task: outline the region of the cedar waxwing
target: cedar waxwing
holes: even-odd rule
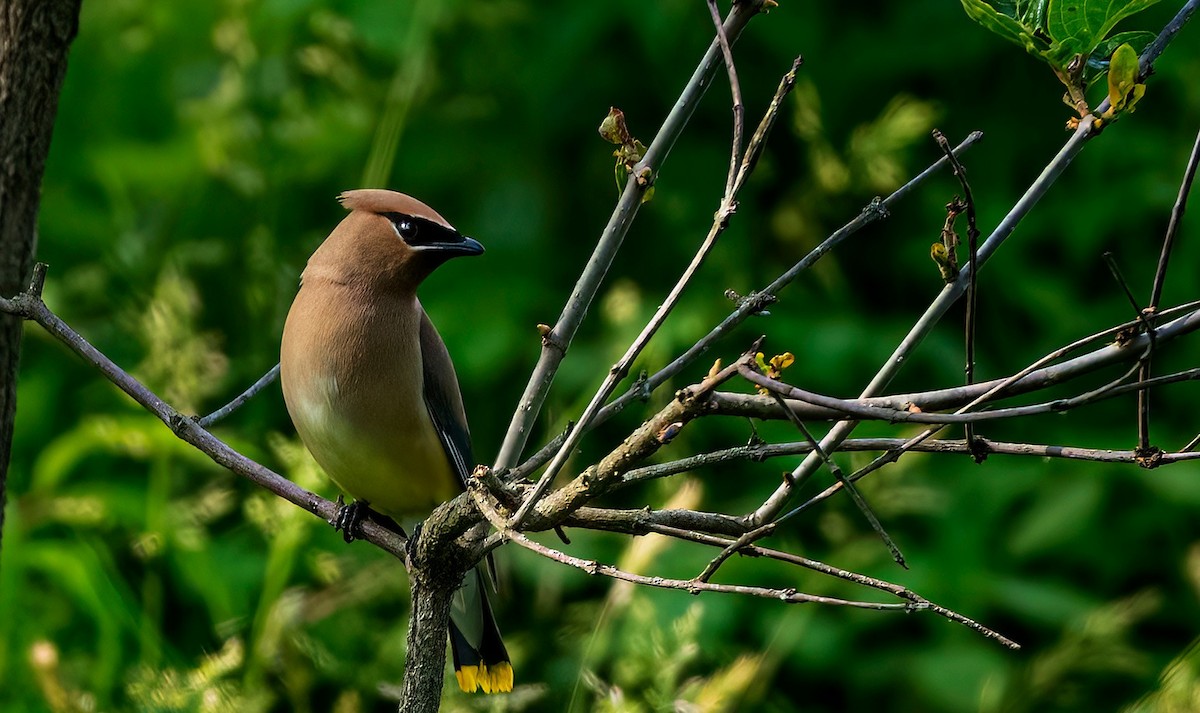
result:
[[[338,199],[350,212],[310,257],[282,333],[280,376],[287,409],[299,435],[317,462],[341,489],[362,503],[397,520],[426,515],[436,506],[460,493],[473,462],[468,427],[456,375],[446,347],[415,295],[419,284],[448,258],[481,254],[484,248],[472,238],[464,237],[430,207],[406,195],[384,189],[346,191]],[[464,691],[502,692],[513,689],[513,671],[486,595],[489,578],[481,568],[474,569],[454,597],[449,631],[457,682]]]

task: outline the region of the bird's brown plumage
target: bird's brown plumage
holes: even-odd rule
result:
[[[285,325],[281,349],[281,380],[288,411],[303,441],[322,468],[349,495],[396,519],[426,514],[438,504],[458,494],[472,462],[469,433],[454,367],[442,340],[417,299],[416,290],[427,275],[451,256],[482,253],[481,245],[458,234],[443,217],[416,199],[390,191],[371,189],[344,192],[339,199],[350,212],[311,256]],[[459,683],[465,689],[512,690],[512,671],[482,587],[483,575],[472,571],[456,599],[451,634]],[[402,228],[413,230],[411,239],[402,235]]]

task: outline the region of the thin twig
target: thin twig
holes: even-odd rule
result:
[[[1062,173],[1082,148],[1092,131],[1092,122],[1085,120],[977,251],[976,269],[981,268]],[[969,268],[960,271],[958,278],[945,286],[863,391],[859,398],[871,397],[880,393],[908,360],[910,355],[964,292],[969,281],[971,272]],[[805,482],[820,465],[820,461],[810,454],[792,472],[792,478],[781,484],[752,515],[755,522],[767,522],[774,518],[782,509],[796,486]],[[823,448],[834,451],[838,443],[848,437],[857,424],[853,421],[841,421],[832,428],[821,442]]]
[[[1150,303],[1150,307],[1156,308],[1161,298],[1167,268],[1178,231],[1185,213],[1188,199],[1200,159],[1200,131],[1198,133],[1190,154],[1177,197],[1172,209],[1153,283]]]
[[[1085,116],[1070,138],[977,251],[977,269],[982,266],[1013,232],[1018,224],[1055,182],[1095,132],[1095,122]],[[891,381],[912,352],[964,291],[972,271],[968,269],[954,283],[948,284],[933,302],[861,394],[864,398],[876,395]],[[792,477],[784,482],[752,515],[752,520],[759,523],[769,521],[782,510],[795,487],[804,482],[821,464],[811,453],[792,472]],[[1143,78],[1170,40],[1190,17],[1200,0],[1189,0],[1138,59]],[[856,425],[855,421],[842,421],[835,425],[821,442],[823,449],[832,450],[853,431]],[[1106,98],[1096,111],[1101,116],[1111,103]]]
[[[1171,212],[1158,263],[1152,288],[1149,306],[1153,309],[1157,307],[1161,299],[1167,268],[1183,217],[1185,213],[1190,192],[1200,160],[1200,132],[1198,132],[1188,160],[1176,199]]]
[[[1138,378],[1141,382],[1149,379],[1155,341],[1155,334],[1153,326],[1147,319],[1147,312],[1140,307],[1127,282],[1120,270],[1112,253],[1108,251],[1101,254],[1114,279],[1123,292],[1134,311],[1141,321],[1150,339],[1150,345],[1141,361]],[[1149,405],[1150,395],[1148,390],[1138,391],[1136,403],[1136,413],[1138,450],[1147,454],[1150,448],[1149,421]]]
[[[635,400],[644,399],[651,392],[674,377],[719,340],[750,316],[774,299],[773,295],[791,282],[802,272],[839,244],[869,224],[888,215],[889,209],[947,164],[947,158],[941,157],[886,198],[873,201],[855,218],[830,235],[799,262],[778,278],[766,289],[740,301],[737,308],[719,324],[675,360],[601,409],[586,430],[596,427],[621,411]],[[546,445],[517,469],[525,476],[534,471],[560,450],[564,436],[560,435]],[[983,138],[983,134],[977,131],[968,136],[955,150],[955,154],[961,154]],[[753,152],[747,152],[747,159],[754,159]]]
[[[915,406],[923,411],[936,411],[961,407],[968,410],[994,397],[1006,398],[1035,391],[1071,380],[1105,367],[1137,358],[1148,343],[1148,337],[1143,335],[1131,341],[1108,345],[1089,353],[1052,366],[1046,366],[1068,354],[1097,341],[1110,339],[1140,324],[1140,318],[1079,339],[1044,356],[1014,375],[973,385],[858,399],[858,403],[905,411]],[[762,419],[782,419],[787,417],[774,403],[751,395],[720,392],[713,395],[713,414],[741,416]],[[1150,321],[1163,324],[1156,327],[1157,341],[1160,345],[1200,329],[1200,301],[1193,301],[1149,316]],[[806,420],[837,420],[842,412],[793,400],[787,405],[796,415]],[[1165,324],[1166,319],[1180,314],[1186,315]]]
[[[196,419],[198,424],[206,429],[218,421],[226,417],[239,408],[246,402],[278,378],[280,371],[280,364],[277,364],[261,377],[243,393],[236,397],[227,404],[206,416]]]
[[[901,585],[842,569],[795,554],[756,545],[746,545],[739,550],[740,555],[766,558],[797,566],[857,585],[876,589],[917,604],[919,609],[929,611],[965,626],[987,638],[994,639],[1006,647],[1016,650],[1020,648],[1018,644],[990,629],[962,615],[933,603]],[[567,523],[591,529],[608,531],[639,536],[653,533],[689,542],[724,548],[734,543],[729,537],[697,531],[688,527],[664,524],[648,521],[664,511],[617,511],[595,508],[584,508]]]
[[[724,60],[730,85],[733,114],[733,134],[730,165],[727,176],[725,195],[727,199],[731,199],[734,192],[734,185],[741,160],[744,128],[744,107],[741,90],[729,40],[724,28],[716,0],[708,0],[708,5]]]
[[[1105,251],[1101,256],[1115,281],[1121,289],[1124,295],[1131,306],[1135,315],[1139,316],[1143,324],[1149,329],[1151,328],[1149,323],[1145,322],[1144,313],[1115,260],[1113,254],[1109,251]]]
[[[1119,386],[1115,385],[1131,375],[1139,368],[1135,365],[1117,380],[1081,395],[1067,400],[1071,404],[1050,410],[1065,410],[1088,403],[1163,384],[1186,380],[1200,379],[1200,369],[1189,370],[1166,376]],[[907,452],[914,444],[937,432],[941,427],[928,430],[898,448],[896,452],[890,451],[849,476],[849,480],[856,482],[888,462],[893,462],[898,457],[892,453]],[[828,488],[782,516],[776,518],[775,522],[780,522],[796,515],[837,492],[838,483]],[[1149,453],[1139,449],[1134,452],[1136,462],[1146,468],[1156,468],[1164,454],[1160,451]],[[1177,458],[1173,460],[1187,460],[1190,458]]]
[[[858,601],[803,593],[791,588],[783,589],[744,585],[725,584],[651,576],[639,575],[593,560],[574,557],[553,548],[537,543],[521,533],[510,533],[510,541],[522,547],[554,561],[580,569],[591,575],[600,575],[649,587],[682,590],[694,595],[706,592],[714,592],[745,595],[776,600],[786,603],[808,603],[878,610],[888,610],[909,612],[929,609],[929,607],[914,603],[885,603]]]
[[[721,205],[705,239],[687,267],[666,298],[618,362],[611,367],[605,379],[575,424],[569,431],[526,502],[517,512],[511,525],[516,530],[546,491],[552,481],[575,448],[604,403],[627,373],[634,361],[657,332],[677,305],[685,289],[691,282],[725,230],[734,210],[736,194],[754,166],[754,161],[749,159],[761,151],[784,98],[794,85],[796,72],[801,61],[798,57],[791,69],[780,82],[776,94],[752,139],[736,177],[731,174],[731,187],[722,198]]]
[[[1128,393],[1168,384],[1200,379],[1200,367],[1126,384],[1118,383],[1133,375],[1141,365],[1134,365],[1121,378],[1094,390],[1072,397],[1029,405],[971,413],[931,413],[900,410],[863,405],[853,401],[834,398],[811,392],[773,380],[754,371],[743,368],[739,373],[749,381],[779,394],[829,408],[841,410],[846,416],[859,420],[882,420],[891,423],[921,423],[932,424],[967,423],[1061,412]]]
[[[632,170],[621,196],[557,322],[543,340],[542,352],[512,418],[496,460],[495,470],[510,468],[518,462],[560,364],[620,246],[654,177],[706,90],[721,58],[719,43],[715,38],[641,160]],[[760,11],[762,0],[735,3],[725,24],[726,36],[730,42],[735,41],[751,18]]]
[[[968,237],[969,277],[966,293],[965,338],[965,381],[968,386],[974,383],[975,375],[975,341],[977,306],[977,259],[978,241],[980,233],[977,225],[975,201],[963,166],[953,153],[946,137],[938,130],[934,128],[933,137],[952,165],[954,174],[958,180],[963,191],[968,224],[967,233]],[[975,439],[973,424],[967,423],[965,429],[965,435],[968,442]]]
[[[1156,308],[1161,298],[1166,272],[1178,230],[1182,220],[1200,157],[1200,131],[1198,133],[1189,158],[1175,203],[1172,209],[1155,274],[1149,304],[1146,310],[1152,313]],[[1137,413],[1138,429],[1138,448],[1143,454],[1150,455],[1151,451],[1149,432],[1149,406],[1150,395],[1147,390],[1138,393]],[[1152,354],[1143,363],[1139,378],[1144,380],[1150,377]],[[1153,334],[1151,326],[1148,330]]]
[[[24,293],[11,300],[0,300],[0,309],[37,323],[85,361],[99,370],[106,378],[167,425],[176,436],[201,451],[218,464],[266,489],[284,499],[326,520],[333,518],[338,507],[334,503],[304,489],[284,477],[248,458],[211,434],[193,419],[179,412],[116,364],[63,321],[37,296],[31,293]],[[402,560],[405,553],[405,540],[381,525],[369,520],[362,522],[362,537]]]
[[[809,431],[802,420],[797,417],[788,409],[781,395],[772,390],[771,394],[779,405],[784,408],[790,420],[812,446],[814,451],[823,461],[835,478],[841,484],[870,526],[883,542],[889,551],[894,561],[904,569],[908,568],[903,554],[890,536],[883,527],[877,516],[856,487],[845,476],[841,469],[831,457],[820,448],[819,444]]]
[[[888,216],[891,208],[927,179],[948,163],[943,156],[886,198],[873,200],[853,219],[829,236],[803,258],[766,287],[741,301],[736,309],[688,350],[662,369],[648,377],[645,384],[615,400],[600,412],[598,422],[605,420],[645,393],[652,391],[673,377],[748,317],[759,312],[765,304],[769,304],[780,291],[834,248],[871,223]],[[955,154],[962,153],[983,138],[982,132],[973,132],[955,150]]]
[[[936,604],[899,585],[838,568],[794,554],[755,545],[746,545],[739,552],[748,556],[760,556],[796,565],[859,585],[878,589],[918,604],[921,609],[931,611],[950,620],[964,625],[988,638],[996,640],[1008,649],[1019,650],[1020,645],[1004,636],[958,613]],[[717,546],[728,546],[732,541],[722,537],[659,526],[649,526],[654,532],[690,541]]]
[[[1200,4],[1200,0],[1188,0],[1139,57],[1139,81],[1149,77],[1153,64],[1187,22]],[[1097,112],[1098,116],[1109,108],[1110,104],[1107,97]]]
[[[699,454],[678,460],[641,467],[625,473],[622,478],[623,483],[629,484],[667,477],[729,462],[742,461],[757,462],[771,458],[803,455],[812,452],[812,444],[805,441],[795,442],[745,445]],[[1006,442],[979,438],[988,454],[1035,457],[1110,463],[1138,463],[1138,451],[1089,448],[1073,446]],[[839,445],[839,452],[856,452],[889,451],[906,447],[913,452],[971,454],[971,443],[965,440],[927,440],[908,446],[909,438],[851,438]],[[1165,454],[1159,465],[1200,458],[1200,453],[1192,453],[1186,447],[1177,453]]]
[[[738,368],[753,356],[762,339],[755,341],[749,351],[724,368],[712,370],[702,382],[678,391],[673,399],[598,462],[537,503],[531,511],[539,514],[536,523],[541,528],[549,516],[555,525],[568,515],[620,483],[620,476],[634,465],[644,460],[672,441],[689,422],[705,413],[712,393],[719,386],[737,374]],[[524,505],[534,501],[532,497],[526,496]]]
[[[1001,392],[1007,392],[1015,385],[1020,384],[1037,375],[1049,384],[1065,380],[1054,378],[1053,373],[1067,371],[1079,365],[1096,365],[1098,359],[1105,359],[1118,351],[1127,356],[1147,353],[1151,345],[1149,334],[1142,334],[1123,347],[1112,346],[1049,368],[1040,368],[1065,354],[1093,340],[1097,335],[1091,335],[1059,349],[1039,359],[1021,371],[999,382],[957,410],[955,414],[964,414]],[[894,449],[890,449],[851,475],[849,480],[856,481],[892,462],[944,428],[944,423],[928,429]],[[1193,312],[1189,315],[1174,320],[1158,330],[1165,340],[1200,328],[1200,313]],[[1145,467],[1155,467],[1162,451],[1151,453],[1138,450],[1136,461]],[[789,514],[793,514],[836,492],[836,486],[807,501]],[[1132,322],[1100,333],[1101,336],[1128,327],[1136,322]],[[1180,307],[1164,311],[1161,316],[1179,311]],[[1102,392],[1109,387],[1102,387],[1096,391]]]
[[[780,589],[745,585],[721,584],[634,574],[595,560],[574,557],[554,548],[535,542],[522,533],[510,529],[503,516],[488,499],[485,489],[473,486],[470,491],[475,498],[476,505],[501,536],[511,542],[553,561],[580,569],[591,575],[600,575],[649,587],[683,590],[695,595],[704,592],[715,592],[745,595],[773,599],[787,603],[812,603],[880,610],[916,611],[929,608],[914,603],[896,604],[857,601],[802,593],[792,589]]]

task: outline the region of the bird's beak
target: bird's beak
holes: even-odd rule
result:
[[[483,245],[473,238],[462,236],[460,241],[450,242],[439,242],[423,243],[413,248],[422,252],[435,252],[444,257],[472,256],[481,254],[485,251]]]

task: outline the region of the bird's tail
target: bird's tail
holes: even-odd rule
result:
[[[452,604],[449,631],[455,674],[461,690],[471,693],[481,689],[484,693],[510,692],[513,687],[513,669],[491,609],[487,594],[486,574],[478,567],[466,574],[463,586],[456,592]]]

